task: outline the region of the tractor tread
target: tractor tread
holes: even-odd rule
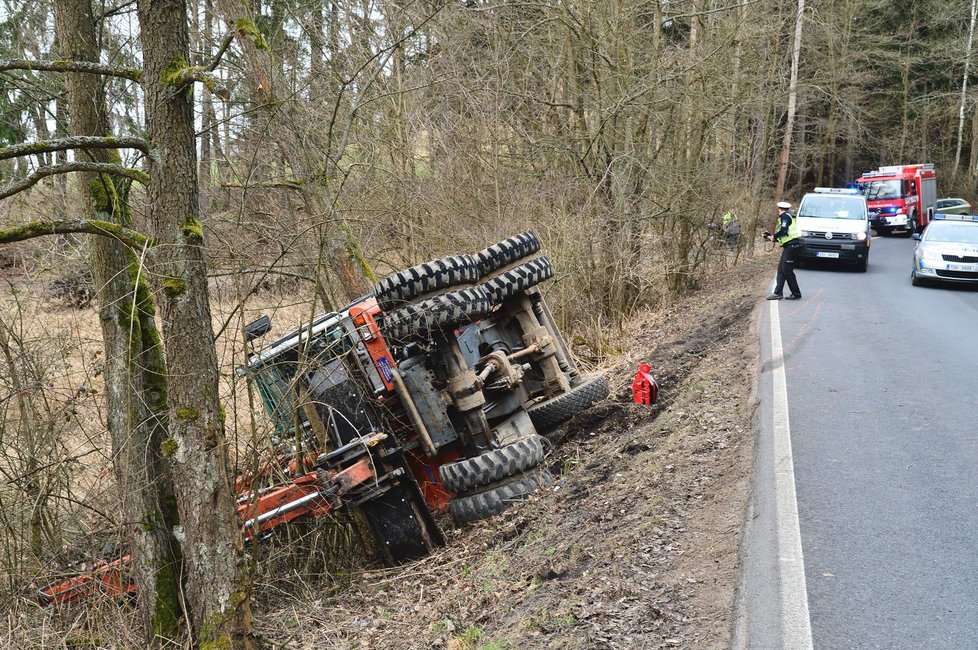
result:
[[[400,308],[388,314],[384,319],[381,326],[385,336],[396,343],[406,343],[414,340],[429,339],[438,332],[479,320],[487,315],[491,308],[488,292],[480,286],[477,286],[443,293]]]
[[[526,262],[516,267],[504,272],[482,284],[490,294],[490,298],[493,304],[497,305],[518,294],[553,277],[555,273],[550,262],[544,255]]]
[[[519,260],[539,251],[541,246],[538,237],[530,230],[510,237],[477,253],[476,258],[481,267],[480,272],[482,276],[488,275]]]
[[[536,429],[541,432],[548,431],[553,429],[574,415],[589,408],[609,395],[610,389],[607,381],[599,374],[583,381],[566,392],[553,398],[530,407],[527,411]]]
[[[546,468],[530,473],[525,473],[499,485],[468,496],[461,496],[449,501],[449,510],[453,520],[459,525],[463,525],[488,518],[505,510],[517,502],[523,500],[531,493],[541,486],[552,484],[554,479],[550,472]]]
[[[471,255],[457,255],[423,263],[387,276],[375,284],[374,291],[379,307],[385,311],[392,311],[409,303],[420,296],[459,285],[470,285],[477,282],[480,276],[480,263]]]
[[[442,465],[439,470],[444,489],[449,492],[462,492],[493,483],[527,470],[539,464],[544,456],[543,437],[534,434],[516,442],[474,457]]]

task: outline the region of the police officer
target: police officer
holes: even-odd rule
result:
[[[777,206],[778,210],[778,229],[772,234],[765,237],[771,241],[776,241],[782,248],[782,255],[778,266],[776,286],[773,293],[767,296],[767,300],[779,300],[783,298],[783,289],[786,281],[791,292],[786,298],[790,300],[801,299],[801,294],[794,271],[798,250],[801,245],[800,239],[801,233],[795,217],[790,211],[792,205],[787,202],[778,202]]]

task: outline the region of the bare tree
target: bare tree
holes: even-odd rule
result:
[[[978,15],[978,0],[972,0],[971,7],[967,43],[965,54],[964,70],[962,75],[960,100],[958,110],[957,144],[955,149],[954,172],[959,173],[965,117],[965,112],[967,97],[967,91],[976,19]],[[969,176],[974,174],[974,170],[969,170]]]
[[[218,396],[218,372],[208,292],[204,231],[200,221],[197,159],[192,96],[187,7],[185,0],[139,0],[137,4],[144,64],[143,89],[145,94],[147,132],[158,151],[146,161],[151,180],[147,189],[147,212],[156,246],[150,257],[162,319],[169,384],[169,437],[166,444],[174,478],[176,502],[181,521],[186,577],[185,593],[195,639],[200,645],[252,648],[249,580],[234,504],[223,415]]]
[[[133,554],[139,606],[147,643],[152,646],[180,638],[180,549],[172,536],[179,519],[173,504],[173,485],[160,450],[166,437],[166,374],[159,334],[154,320],[155,308],[140,260],[130,248],[112,237],[92,236],[91,264],[97,292],[106,364],[108,428],[112,438],[114,465]],[[111,134],[104,91],[97,66],[100,58],[91,0],[56,0],[55,8],[62,66],[70,70],[67,75],[72,136],[107,136]],[[131,180],[116,174],[82,170],[79,175],[89,212],[97,218],[127,228],[133,225],[123,185]],[[78,156],[98,165],[122,166],[118,151],[110,149],[78,150]]]
[[[780,201],[783,195],[789,160],[797,104],[798,82],[798,76],[805,8],[805,0],[798,0],[793,42],[791,71],[788,92],[787,117],[784,136],[778,168],[778,174],[775,189],[775,200]]]

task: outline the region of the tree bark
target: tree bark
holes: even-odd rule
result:
[[[250,583],[244,562],[243,545],[234,508],[223,419],[218,393],[218,368],[211,324],[203,230],[199,215],[198,175],[193,116],[192,87],[180,88],[176,82],[190,59],[186,0],[137,0],[144,64],[144,84],[147,131],[159,154],[146,162],[150,173],[146,210],[158,245],[151,259],[160,307],[169,377],[170,437],[164,446],[170,452],[177,504],[181,520],[186,576],[185,592],[195,641],[199,646],[251,648]]]
[[[98,224],[96,231],[113,231],[114,236],[93,236],[91,242],[93,276],[96,286],[106,363],[105,374],[108,428],[112,439],[114,465],[138,590],[137,600],[145,642],[153,648],[180,638],[180,554],[172,529],[178,523],[172,503],[172,482],[161,455],[161,446],[166,436],[166,377],[160,343],[154,319],[154,307],[138,258],[120,239],[119,233],[132,233],[129,209],[120,198],[118,169],[106,174],[105,169],[122,168],[117,150],[95,149],[76,153],[86,201],[98,218],[112,224]],[[110,136],[108,108],[101,79],[86,68],[86,62],[99,62],[99,50],[91,0],[55,0],[56,24],[62,59],[73,64],[66,67],[72,134],[80,136]]]

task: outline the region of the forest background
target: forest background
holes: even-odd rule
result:
[[[539,235],[559,274],[547,297],[582,357],[597,365],[621,350],[615,334],[633,313],[690,290],[727,260],[714,227],[729,209],[744,223],[740,254],[753,250],[753,233],[770,225],[775,197],[794,199],[815,185],[847,185],[860,173],[882,164],[933,162],[941,195],[973,198],[978,165],[978,103],[971,60],[976,7],[974,1],[798,0],[697,0],[514,2],[375,0],[192,0],[182,12],[188,52],[182,85],[192,116],[199,187],[192,187],[206,242],[206,290],[213,301],[222,397],[232,414],[227,430],[236,451],[259,432],[254,408],[234,386],[233,364],[244,360],[241,325],[264,311],[280,311],[279,332],[318,310],[341,308],[389,271],[448,254],[473,251],[529,227]],[[78,467],[94,453],[107,466],[106,420],[97,314],[88,310],[88,328],[62,322],[59,309],[86,308],[100,290],[91,237],[63,233],[0,247],[4,292],[0,322],[0,548],[0,604],[22,597],[26,576],[38,575],[97,522],[113,521],[112,478]],[[0,147],[67,139],[73,132],[69,90],[55,0],[0,0]],[[144,2],[85,0],[94,28],[95,59],[103,68],[131,72],[99,76],[109,137],[147,138],[149,91],[135,71],[147,67]],[[0,159],[0,229],[39,220],[70,221],[89,217],[84,183],[65,171],[84,158],[64,147]],[[159,196],[141,172],[155,164],[145,150],[120,141],[118,164],[131,171],[114,187],[134,232],[151,233],[158,225],[150,215]],[[158,294],[175,287],[149,277]]]

